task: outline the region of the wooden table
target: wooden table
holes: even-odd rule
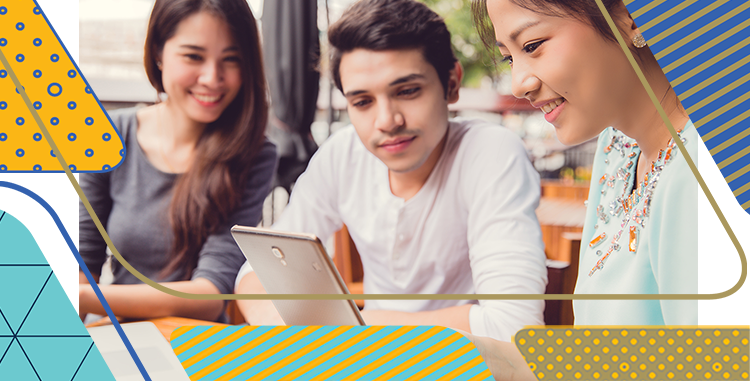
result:
[[[148,321],[154,323],[164,337],[169,341],[172,333],[176,329],[182,326],[197,326],[201,325],[204,326],[208,325],[213,326],[227,326],[229,325],[213,322],[187,318],[170,316],[161,318],[142,320],[141,321]],[[111,324],[111,320],[107,317],[90,324],[85,325],[87,328],[107,325]],[[140,320],[132,320],[130,321],[121,321],[122,324],[139,321]]]

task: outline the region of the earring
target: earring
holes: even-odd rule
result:
[[[163,69],[162,68],[162,63],[160,61],[156,61],[158,62],[156,63],[159,70]]]
[[[641,33],[637,33],[633,38],[633,43],[636,48],[641,48],[645,47],[647,43],[645,39]]]

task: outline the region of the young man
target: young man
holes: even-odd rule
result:
[[[535,214],[540,192],[539,177],[528,159],[520,139],[505,128],[474,120],[449,120],[448,105],[457,101],[463,71],[451,50],[450,35],[442,19],[423,4],[410,0],[365,0],[353,5],[328,32],[333,52],[331,63],[334,82],[347,98],[349,115],[353,125],[338,131],[321,146],[296,184],[289,204],[274,230],[311,233],[324,239],[346,224],[363,261],[365,293],[401,294],[406,293],[442,294],[461,293],[494,294],[543,294],[546,282],[546,270],[540,228]],[[438,325],[461,329],[475,334],[506,340],[525,325],[542,324],[543,301],[519,300],[478,301],[473,304],[462,301],[439,300],[419,301],[392,301],[368,300],[362,315],[368,324],[411,325]],[[242,301],[240,307],[251,325],[280,322],[271,302]],[[255,273],[240,271],[237,293],[263,292]]]

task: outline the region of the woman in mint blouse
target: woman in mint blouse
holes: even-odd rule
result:
[[[525,98],[545,113],[545,119],[555,127],[558,139],[565,144],[574,145],[598,137],[580,256],[576,294],[697,294],[697,181],[595,2],[588,0],[482,0],[474,4],[475,21],[484,40],[498,47],[512,74],[512,93],[519,98]],[[574,304],[575,324],[637,325],[697,324],[697,302],[678,300],[575,300]],[[699,136],[623,3],[618,0],[604,0],[603,2],[691,157],[696,159]]]

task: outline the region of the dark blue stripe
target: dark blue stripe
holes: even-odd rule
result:
[[[720,91],[730,85],[735,81],[749,73],[750,73],[750,62],[728,73],[723,77],[712,82],[702,89],[697,91],[692,95],[682,100],[682,105],[687,109],[691,108],[703,100]],[[749,83],[745,82],[736,87],[734,90],[741,90],[743,93],[748,91]],[[725,96],[729,94],[728,92]]]
[[[741,205],[749,201],[750,201],[750,190],[749,190],[737,196],[737,199],[740,204]],[[749,173],[745,176],[746,178],[745,183],[749,182],[750,180],[750,173]]]
[[[744,58],[750,55],[750,45],[748,45],[731,54],[723,59],[713,64],[676,86],[675,87],[675,91],[680,94],[688,90]],[[750,72],[746,65],[730,73],[728,80],[730,82]],[[671,81],[678,78],[671,73],[666,76]],[[699,62],[696,66],[700,64]]]
[[[750,171],[744,174],[736,179],[730,182],[729,183],[730,188],[733,192],[738,189],[750,182]],[[747,195],[750,196],[746,191],[744,194],[737,196],[737,198],[741,205],[748,200]],[[740,198],[744,196],[742,195],[746,196],[743,200]]]
[[[735,142],[728,147],[718,152],[712,156],[716,165],[727,159],[736,153],[741,151],[750,145],[750,135],[749,135]],[[728,175],[724,175],[725,178]]]
[[[705,142],[707,149],[712,150],[723,143],[750,128],[750,117],[741,120],[717,135]],[[722,161],[732,155],[729,155],[722,150],[713,155],[714,159],[717,163]],[[722,121],[714,123],[708,123],[705,127],[712,127],[713,131],[724,123],[726,118],[721,118]],[[743,112],[749,110],[746,108],[743,110],[740,108],[744,105],[747,107],[750,106],[750,102],[747,101],[740,105],[738,112]],[[736,110],[739,107],[735,107]],[[736,115],[732,117],[733,119]]]

